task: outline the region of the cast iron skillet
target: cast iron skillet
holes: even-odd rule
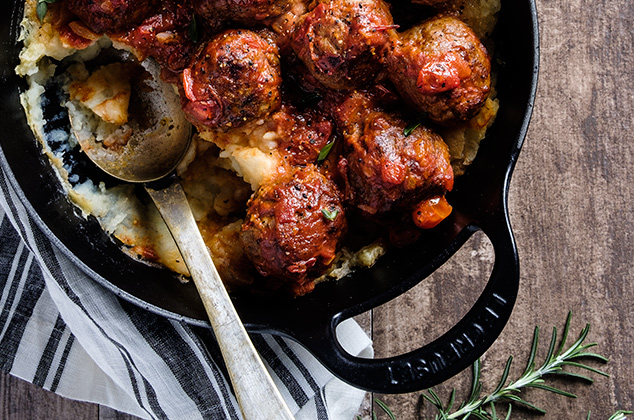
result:
[[[457,179],[449,200],[454,208],[452,215],[412,247],[385,255],[372,269],[359,271],[339,281],[320,284],[312,294],[296,299],[263,300],[246,295],[233,295],[233,301],[249,331],[266,331],[291,337],[301,343],[338,377],[365,390],[386,393],[403,393],[427,388],[445,380],[471,365],[497,338],[511,314],[519,284],[519,262],[507,212],[507,196],[510,177],[527,130],[535,95],[538,69],[538,30],[534,0],[503,1],[498,25],[494,34],[496,63],[499,67],[497,89],[500,102],[500,111],[474,162],[465,175]],[[192,284],[182,284],[168,271],[148,266],[124,255],[93,219],[84,219],[66,197],[55,175],[28,127],[18,97],[25,84],[13,73],[20,47],[17,41],[22,10],[22,0],[15,0],[1,5],[0,122],[4,132],[0,138],[0,163],[20,197],[38,224],[61,249],[95,280],[125,299],[156,313],[197,325],[207,326],[205,311]],[[383,359],[362,359],[348,355],[336,340],[335,328],[343,320],[371,309],[403,293],[424,279],[455,253],[476,230],[482,230],[492,242],[495,253],[495,263],[488,283],[472,309],[452,328],[439,338],[421,348],[399,356]]]

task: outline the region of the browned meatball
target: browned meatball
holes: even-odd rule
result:
[[[338,125],[343,128],[346,152],[340,163],[340,169],[346,180],[345,196],[350,203],[369,215],[381,215],[396,209],[410,210],[420,202],[434,196],[442,196],[453,187],[453,176],[448,148],[440,136],[424,126],[420,126],[406,132],[407,122],[395,114],[385,112],[375,105],[368,95],[354,92],[338,109]]]
[[[262,275],[276,277],[285,281],[294,294],[303,294],[309,292],[314,286],[313,278],[320,275],[334,260],[340,240],[347,226],[337,187],[313,165],[303,167],[296,167],[286,175],[260,187],[248,203],[247,216],[242,228],[240,238],[247,255]]]
[[[160,9],[154,14],[148,17],[139,25],[132,28],[127,31],[109,35],[116,41],[133,47],[138,55],[142,58],[149,56],[155,58],[160,65],[169,70],[176,72],[183,70],[189,63],[195,49],[195,45],[190,33],[190,26],[192,22],[193,10],[188,0],[162,0]]]
[[[109,32],[115,32],[129,28],[143,21],[143,19],[155,12],[159,8],[160,0],[67,0],[68,6],[71,12],[78,16],[90,29],[98,33]]]
[[[196,13],[208,21],[215,22],[219,19],[233,21],[245,25],[251,26],[278,16],[282,14],[291,4],[293,0],[192,0]]]
[[[426,21],[403,33],[393,53],[389,59],[389,76],[404,99],[435,123],[447,125],[473,117],[485,102],[490,90],[490,58],[486,49],[471,29],[457,18],[446,16],[439,16]]]
[[[267,115],[280,107],[280,92],[281,78],[278,52],[275,46],[254,32],[247,30],[228,30],[212,38],[195,56],[190,67],[186,68],[182,73],[181,98],[183,109],[191,122],[199,127],[225,129],[242,125],[247,122]]]
[[[287,162],[292,165],[305,165],[311,163],[317,163],[319,155],[323,148],[333,139],[334,129],[333,124],[322,115],[313,111],[306,111],[301,113],[289,106],[283,106],[281,110],[271,115],[276,125],[276,131],[280,138],[279,143],[279,148],[282,155]]]
[[[395,34],[395,27],[387,4],[381,0],[336,0],[321,3],[301,18],[291,40],[291,45],[294,51],[307,67],[312,76],[327,87],[335,89],[351,89],[366,84],[374,79],[382,68],[382,62],[392,44],[390,40]]]

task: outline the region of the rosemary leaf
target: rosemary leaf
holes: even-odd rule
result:
[[[403,131],[403,135],[406,137],[407,137],[412,134],[413,131],[421,125],[421,123],[420,122],[416,122],[408,125]]]
[[[557,372],[553,372],[553,374],[560,376],[568,377],[585,381],[591,384],[595,381],[594,380],[584,375],[583,375],[576,373],[562,370]]]
[[[331,150],[334,144],[334,141],[330,141],[332,142],[327,143],[321,150],[318,156],[317,161],[319,163],[323,162],[327,157]]]
[[[505,397],[513,402],[523,405],[536,411],[539,413],[544,414],[546,413],[546,411],[523,399],[515,395],[510,395]]]
[[[555,347],[557,343],[557,329],[553,327],[553,331],[551,336],[551,340],[547,354],[545,358],[545,361],[544,366],[545,366],[553,360],[553,356],[555,351]]]
[[[608,359],[598,354],[594,353],[582,352],[584,353],[577,353],[575,357],[576,358],[590,358],[595,359],[604,363],[608,363]]]
[[[473,364],[472,375],[472,388],[468,400],[469,402],[474,401],[478,399],[481,391],[480,381],[481,371],[481,363],[479,359]]]
[[[619,410],[611,416],[608,420],[625,420],[626,418],[625,414],[631,414],[634,412],[630,411]]]
[[[449,401],[447,405],[447,411],[451,411],[453,407],[455,400],[456,391],[454,388],[451,392]]]
[[[558,356],[562,353],[566,342],[570,327],[572,315],[572,311],[568,311],[567,318],[565,322],[564,329],[563,334],[562,332],[562,337],[557,353]]]
[[[532,345],[529,354],[529,356],[524,373],[523,372],[522,377],[531,371],[534,370],[534,362],[536,355],[538,346],[539,336],[539,328],[537,325],[534,330]]]
[[[574,366],[583,369],[593,372],[602,376],[609,377],[609,374],[581,363],[569,361],[564,361],[566,362],[562,362],[562,364],[570,366]]]
[[[513,359],[511,355],[508,359],[503,372],[502,377],[497,387],[493,392],[492,394],[496,394],[500,392],[500,391],[504,386],[508,378],[508,377]]]
[[[396,418],[395,416],[388,406],[382,401],[378,399],[374,399],[374,401],[388,416],[391,420],[396,420]]]
[[[547,385],[539,384],[530,384],[532,385],[528,385],[528,387],[540,389],[548,391],[571,398],[576,398],[578,397],[574,394]]]
[[[339,212],[339,210],[337,209],[331,210],[324,208],[320,210],[326,219],[330,221],[334,221],[337,216]]]
[[[505,420],[509,420],[511,418],[512,408],[512,404],[509,404],[508,407],[507,415],[505,419]]]

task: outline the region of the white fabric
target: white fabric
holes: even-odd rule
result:
[[[240,419],[239,409],[214,355],[206,348],[198,330],[182,322],[156,315],[122,300],[91,279],[46,238],[27,213],[5,176],[0,174],[0,263],[2,267],[0,280],[0,369],[68,398],[98,403],[147,419]],[[354,418],[365,393],[336,379],[300,345],[288,339],[263,334],[255,340],[267,366],[283,365],[282,370],[269,369],[281,392],[298,420],[349,420]],[[338,335],[343,346],[353,355],[372,357],[371,341],[352,319],[339,326]]]

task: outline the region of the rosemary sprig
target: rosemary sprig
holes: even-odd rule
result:
[[[455,398],[455,389],[451,394],[448,404],[444,405],[433,389],[428,390],[422,396],[438,410],[434,420],[443,420],[458,419],[465,420],[471,417],[480,420],[495,420],[499,419],[495,409],[497,404],[503,403],[508,404],[508,410],[505,419],[510,419],[512,405],[517,404],[530,408],[542,414],[546,412],[519,396],[520,390],[526,388],[534,388],[541,389],[575,399],[575,394],[550,386],[545,383],[544,377],[548,375],[556,375],[579,379],[592,383],[592,379],[582,374],[563,370],[567,365],[605,376],[609,375],[578,360],[580,359],[590,359],[606,363],[607,359],[595,353],[587,351],[597,343],[584,343],[586,339],[590,328],[589,323],[584,327],[576,341],[569,348],[565,349],[570,327],[571,315],[569,311],[559,346],[557,343],[557,329],[553,328],[550,345],[544,362],[538,368],[535,361],[539,339],[539,327],[535,328],[534,336],[527,364],[522,375],[515,381],[507,382],[513,358],[509,357],[497,387],[489,395],[481,396],[482,384],[480,380],[481,374],[481,367],[479,359],[473,366],[473,378],[470,396],[456,411],[452,411]],[[622,411],[616,413],[611,420],[622,419],[627,412]]]

